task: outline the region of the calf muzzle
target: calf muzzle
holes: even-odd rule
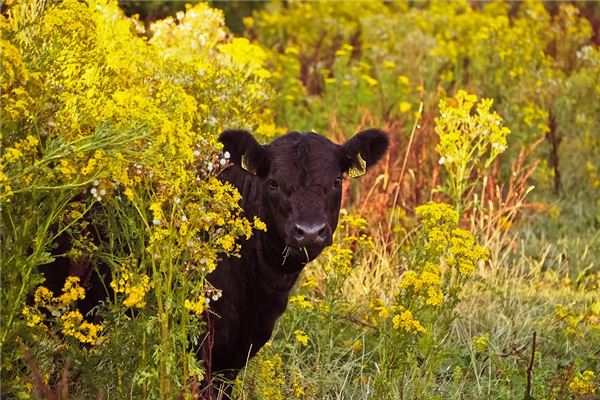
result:
[[[323,247],[329,245],[331,242],[331,230],[327,224],[322,222],[323,223],[314,223],[310,224],[306,223],[298,223],[294,225],[290,236],[298,247],[309,247],[316,246]]]

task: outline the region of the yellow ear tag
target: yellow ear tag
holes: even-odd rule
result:
[[[348,178],[355,178],[364,175],[366,172],[366,162],[359,153],[357,157],[358,159],[359,166],[357,167],[352,167],[349,169],[347,174]]]
[[[256,175],[256,172],[251,169],[248,165],[247,161],[246,160],[246,156],[244,155],[242,155],[241,160],[241,168],[254,175]]]

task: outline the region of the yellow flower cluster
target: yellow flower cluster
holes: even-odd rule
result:
[[[304,398],[305,392],[303,387],[301,383],[297,379],[293,379],[291,383],[292,385],[292,389],[294,397],[299,399]]]
[[[411,270],[406,272],[402,278],[399,287],[401,289],[410,289],[413,295],[423,299],[427,305],[431,305],[438,306],[442,305],[444,296],[442,290],[441,272],[438,266],[430,262],[427,262],[420,273]]]
[[[57,297],[54,297],[53,293],[47,288],[43,286],[39,286],[34,293],[34,304],[36,308],[43,307],[51,311],[55,311],[59,312],[66,309],[68,307],[73,303],[77,301],[85,298],[85,292],[84,288],[80,286],[80,278],[75,276],[68,276],[63,286],[61,295]]]
[[[470,232],[458,228],[459,214],[455,209],[446,204],[430,202],[417,208],[416,213],[420,218],[421,230],[408,263],[408,269],[403,275],[396,291],[391,310],[393,327],[409,332],[424,333],[427,325],[440,314],[440,308],[450,311],[457,303],[459,293],[468,275],[474,271],[477,263],[488,258],[488,252],[475,243],[475,239]],[[388,312],[379,300],[380,306],[376,309],[381,309],[384,314]]]
[[[40,326],[41,322],[43,321],[43,317],[39,310],[35,308],[27,307],[29,306],[24,306],[22,309],[22,315],[25,319],[26,323],[27,326],[32,327]]]
[[[36,306],[46,306],[51,303],[53,299],[53,295],[51,291],[47,288],[43,286],[39,286],[36,290],[34,296],[34,302]]]
[[[328,257],[328,262],[325,267],[327,271],[331,272],[335,272],[341,276],[346,276],[351,272],[353,253],[351,249],[344,248],[339,244],[335,244],[326,249],[325,253]]]
[[[421,223],[423,224],[424,228],[430,230],[437,227],[441,228],[453,227],[458,224],[458,212],[448,204],[430,202],[425,205],[418,206],[415,211],[416,215],[421,216]]]
[[[219,51],[224,55],[229,57],[231,62],[232,62],[249,73],[249,74],[253,74],[259,78],[269,78],[271,75],[269,71],[262,67],[267,55],[261,47],[250,43],[247,38],[234,38],[231,43],[219,46]]]
[[[451,245],[450,250],[451,255],[448,260],[448,264],[457,268],[463,275],[467,275],[471,273],[475,270],[476,263],[481,260],[486,260],[489,256],[489,252],[481,247],[475,244],[475,240],[472,234],[468,231],[457,228],[452,231],[450,238]]]
[[[204,312],[205,308],[205,299],[206,298],[202,297],[200,299],[193,301],[194,300],[185,299],[184,302],[184,308],[193,313],[199,316]]]
[[[66,281],[62,289],[63,294],[58,297],[59,302],[64,305],[67,305],[75,301],[85,298],[85,290],[79,285],[80,277],[69,276]]]
[[[508,128],[503,126],[503,120],[497,113],[490,111],[493,103],[493,99],[483,99],[477,103],[477,97],[460,89],[453,99],[442,99],[439,104],[440,116],[435,119],[435,131],[439,137],[439,142],[436,149],[440,156],[439,162],[448,172],[447,184],[444,188],[449,196],[454,200],[456,204],[460,204],[463,193],[468,189],[470,176],[474,170],[479,173],[493,162],[499,154],[503,153],[507,147],[507,135],[511,132]]]
[[[113,279],[110,284],[115,293],[122,293],[126,296],[122,304],[130,308],[143,308],[146,303],[146,295],[151,288],[150,279],[146,274],[142,274],[136,275],[125,267],[121,267],[117,275],[118,279]]]
[[[1,39],[0,44],[0,49],[3,56],[1,61],[2,73],[0,76],[0,83],[2,106],[1,110],[3,123],[10,124],[15,122],[24,117],[30,119],[32,115],[32,106],[35,102],[31,92],[36,90],[40,82],[40,74],[30,72],[25,65],[22,55],[18,48],[7,41]]]
[[[267,231],[267,227],[265,223],[259,218],[255,216],[253,220],[253,225],[254,229],[266,232]]]
[[[306,347],[307,345],[308,347],[308,335],[302,330],[295,330],[294,332],[294,336],[296,340],[297,341],[302,345]]]
[[[266,51],[244,39],[234,39],[226,27],[223,13],[203,3],[189,6],[175,17],[151,24],[149,33],[136,17],[127,17],[116,1],[81,1],[41,2],[22,0],[6,3],[7,10],[0,18],[0,91],[2,127],[0,158],[0,198],[5,212],[21,229],[22,245],[15,240],[8,244],[7,252],[27,255],[32,247],[41,249],[22,265],[11,266],[15,276],[36,276],[35,268],[49,257],[43,252],[53,243],[57,231],[84,242],[74,221],[85,216],[89,223],[87,231],[104,230],[93,246],[75,246],[68,258],[109,255],[118,261],[130,255],[153,269],[122,268],[115,270],[111,286],[121,308],[146,309],[134,315],[141,320],[158,315],[173,334],[159,344],[166,349],[159,358],[189,346],[188,338],[174,334],[199,321],[179,318],[181,312],[201,313],[203,302],[191,302],[204,276],[215,268],[221,254],[233,255],[238,251],[237,238],[249,238],[253,231],[267,229],[260,219],[244,219],[236,189],[215,178],[228,165],[216,137],[227,126],[263,132],[264,136],[279,133],[273,122],[273,111],[267,109],[272,92],[265,67]],[[77,279],[70,279],[57,297],[44,287],[35,292],[36,307],[22,307],[22,299],[28,295],[34,278],[15,293],[13,314],[19,315],[21,326],[42,325],[45,317],[58,321],[47,328],[65,331],[52,339],[52,345],[73,346],[74,340],[63,343],[65,335],[86,343],[96,343],[102,328],[87,321],[70,307],[86,294]],[[176,387],[175,382],[186,382],[196,358],[192,357],[179,368],[165,377],[156,369],[157,384],[148,383],[148,387]],[[76,197],[84,205],[78,210],[63,206]],[[169,307],[148,307],[148,303],[156,297]],[[116,313],[119,308],[105,307],[101,312]],[[43,227],[56,223],[58,227],[45,233]],[[102,201],[101,210],[93,209],[92,203]],[[142,357],[150,351],[147,346],[139,350]],[[172,362],[164,357],[156,365]],[[159,289],[162,296],[149,296]],[[36,220],[30,217],[34,206]],[[160,281],[161,287],[151,285]]]
[[[376,296],[369,301],[369,308],[368,306],[369,313],[367,319],[371,325],[375,326],[379,326],[381,322],[387,321],[390,315],[390,311],[391,307],[385,304],[382,298],[378,296]]]
[[[577,376],[570,382],[569,387],[570,391],[578,395],[595,395],[599,384],[597,381],[594,371],[587,370]]]
[[[593,188],[600,188],[600,178],[598,173],[598,169],[593,163],[588,161],[586,164],[586,168],[588,175],[588,180],[590,184]]]
[[[362,351],[363,349],[363,342],[359,340],[355,340],[354,343],[353,341],[349,347],[353,352],[358,353]]]
[[[257,398],[273,400],[284,400],[283,390],[285,383],[285,378],[282,357],[278,354],[268,355],[272,350],[270,343],[267,343],[257,355],[256,368],[256,381],[255,394]]]
[[[40,326],[47,328],[43,324],[43,315],[39,308],[44,308],[51,313],[52,316],[59,317],[62,333],[68,336],[76,337],[80,342],[93,345],[97,344],[103,327],[99,324],[94,324],[84,320],[83,315],[78,311],[69,310],[72,303],[85,298],[85,291],[80,285],[80,277],[70,276],[66,280],[60,296],[54,297],[53,293],[47,288],[43,286],[39,286],[36,290],[34,296],[34,307],[24,306],[22,310],[22,314],[25,318],[27,325],[31,327]]]
[[[240,194],[232,185],[221,182],[213,176],[208,176],[201,186],[194,183],[194,193],[190,196],[180,195],[180,193],[163,193],[149,206],[151,213],[149,228],[151,235],[146,251],[157,259],[161,259],[163,253],[168,249],[171,258],[177,255],[186,259],[188,265],[193,265],[195,270],[206,272],[214,270],[219,253],[238,256],[240,247],[238,240],[239,236],[248,239],[252,234],[253,229],[266,231],[266,225],[258,217],[250,221],[241,217]]]
[[[0,157],[0,200],[5,200],[10,201],[10,197],[14,195],[8,174],[12,170],[15,172],[22,173],[23,165],[34,161],[37,155],[37,149],[39,141],[34,135],[28,135],[23,139],[14,143],[12,147],[5,147],[3,153]],[[22,175],[23,183],[30,184],[30,175]],[[7,97],[4,94],[2,98]]]
[[[473,348],[477,351],[481,353],[486,351],[488,350],[490,345],[490,341],[489,334],[486,334],[481,336],[473,337],[471,341]]]
[[[385,319],[389,317],[389,308],[385,305],[383,301],[380,297],[376,297],[376,298],[370,301],[369,308],[371,310],[374,312],[377,318],[371,318],[371,321],[376,324],[378,319]]]
[[[341,241],[336,242],[325,250],[324,255],[320,258],[328,260],[324,263],[324,267],[327,272],[334,272],[339,278],[345,278],[350,274],[352,270],[355,253],[361,251],[368,251],[374,247],[372,238],[364,232],[368,225],[366,219],[356,216],[348,215],[343,210],[338,227],[338,235],[342,237]],[[339,235],[342,231],[345,235]]]
[[[99,335],[103,328],[103,326],[99,324],[95,324],[84,321],[82,314],[78,311],[70,311],[61,316],[62,327],[62,331],[65,335],[74,337],[81,342],[93,345],[97,344],[100,338]]]
[[[313,307],[312,303],[308,301],[304,295],[295,295],[290,297],[289,301],[290,305],[296,305],[304,309],[312,309]]]
[[[427,238],[427,242],[425,248],[430,254],[430,259],[436,261],[442,259],[450,266],[456,268],[462,275],[467,275],[473,272],[477,263],[482,260],[486,260],[489,256],[489,252],[485,249],[475,243],[475,238],[471,232],[458,228],[458,213],[448,205],[444,204],[430,203],[417,207],[416,214],[420,216]],[[427,264],[430,270],[435,269],[431,264]]]
[[[402,329],[408,332],[421,333],[425,333],[425,329],[419,321],[415,319],[412,312],[408,310],[401,306],[394,307],[394,314],[392,318],[393,328],[396,329]]]

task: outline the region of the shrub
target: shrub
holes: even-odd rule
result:
[[[270,93],[261,59],[252,56],[261,50],[243,39],[230,39],[221,13],[201,3],[151,26],[147,33],[136,18],[126,18],[114,2],[79,2],[43,3],[25,0],[12,2],[0,22],[2,30],[2,117],[3,126],[0,183],[2,207],[2,358],[3,394],[28,398],[28,382],[39,373],[48,387],[58,382],[63,368],[86,385],[69,385],[74,397],[87,397],[107,392],[117,396],[174,397],[202,378],[202,366],[195,353],[203,333],[201,311],[220,295],[205,281],[206,274],[215,268],[219,253],[237,254],[236,238],[250,236],[255,222],[242,218],[238,193],[229,185],[219,182],[214,176],[227,162],[227,156],[219,155],[215,136],[226,126],[244,127],[272,134],[273,126],[265,106]],[[64,248],[56,249],[58,241],[68,237],[72,245],[67,256],[76,263],[90,267],[109,266],[114,296],[85,317],[74,306],[88,294],[78,276],[69,277],[61,293],[51,294],[37,268],[52,261]],[[35,369],[23,369],[24,360]]]

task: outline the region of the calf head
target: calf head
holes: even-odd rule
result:
[[[370,129],[358,133],[344,144],[339,145],[318,134],[307,132],[291,132],[266,145],[260,145],[250,133],[240,130],[229,130],[222,133],[219,139],[230,154],[230,161],[245,170],[259,187],[260,199],[260,209],[255,212],[267,225],[268,240],[272,245],[279,246],[283,263],[303,265],[319,255],[324,248],[332,243],[332,235],[336,228],[341,204],[343,178],[347,176],[358,176],[377,163],[384,154],[388,146],[387,134],[377,129]]]

